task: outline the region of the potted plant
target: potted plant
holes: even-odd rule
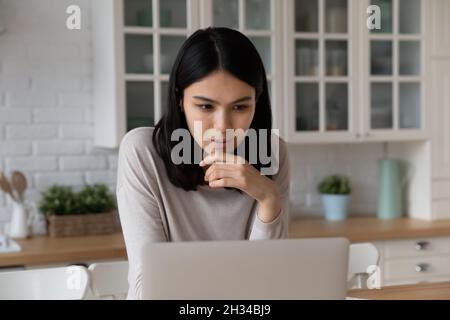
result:
[[[348,177],[339,175],[333,175],[325,177],[318,186],[318,190],[321,195],[322,201],[324,207],[325,213],[325,219],[332,221],[338,221],[346,219],[348,212],[348,206],[351,190],[350,182]]]
[[[102,234],[112,233],[116,231],[116,226],[114,214],[116,207],[115,198],[109,191],[106,185],[102,184],[97,184],[93,185],[85,185],[79,192],[75,192],[70,186],[53,185],[43,193],[39,205],[40,211],[46,215],[48,223],[48,228],[50,236],[57,237]]]

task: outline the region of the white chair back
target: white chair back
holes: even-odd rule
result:
[[[0,300],[80,300],[84,298],[89,286],[89,274],[86,268],[82,266],[73,266],[25,270],[0,272]]]
[[[91,280],[91,293],[94,299],[125,299],[129,288],[128,279],[128,261],[114,261],[112,262],[100,262],[91,264],[88,268]]]
[[[351,287],[355,285],[350,282],[354,282],[355,278],[359,276],[367,277],[369,272],[374,272],[377,265],[379,265],[379,253],[376,247],[371,243],[356,243],[350,245],[349,254],[348,276],[349,286]],[[369,267],[374,266],[371,268]]]

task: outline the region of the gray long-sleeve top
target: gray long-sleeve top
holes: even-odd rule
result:
[[[119,149],[117,185],[116,190],[118,207],[129,263],[129,288],[127,299],[141,299],[142,266],[141,251],[145,243],[151,241],[192,241],[215,240],[254,240],[286,238],[288,232],[289,210],[289,159],[285,142],[280,137],[279,150],[279,169],[274,179],[282,199],[282,209],[278,217],[267,224],[257,217],[258,202],[244,192],[222,188],[212,188],[207,185],[198,186],[196,191],[187,191],[172,184],[168,178],[163,161],[157,153],[152,141],[153,127],[141,127],[128,132],[122,140]]]

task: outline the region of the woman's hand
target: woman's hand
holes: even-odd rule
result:
[[[263,175],[243,158],[232,154],[216,152],[207,156],[199,163],[202,167],[210,165],[205,174],[205,180],[209,182],[209,186],[213,188],[224,187],[232,187],[240,189],[256,200],[257,200],[259,205],[258,216],[262,221],[267,223],[273,221],[279,215],[281,208],[279,192],[275,182]]]

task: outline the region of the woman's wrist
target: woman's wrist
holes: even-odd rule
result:
[[[281,209],[281,203],[279,195],[277,190],[273,190],[265,195],[263,199],[257,202],[259,203],[258,218],[266,223],[270,223],[276,219],[280,213]]]

